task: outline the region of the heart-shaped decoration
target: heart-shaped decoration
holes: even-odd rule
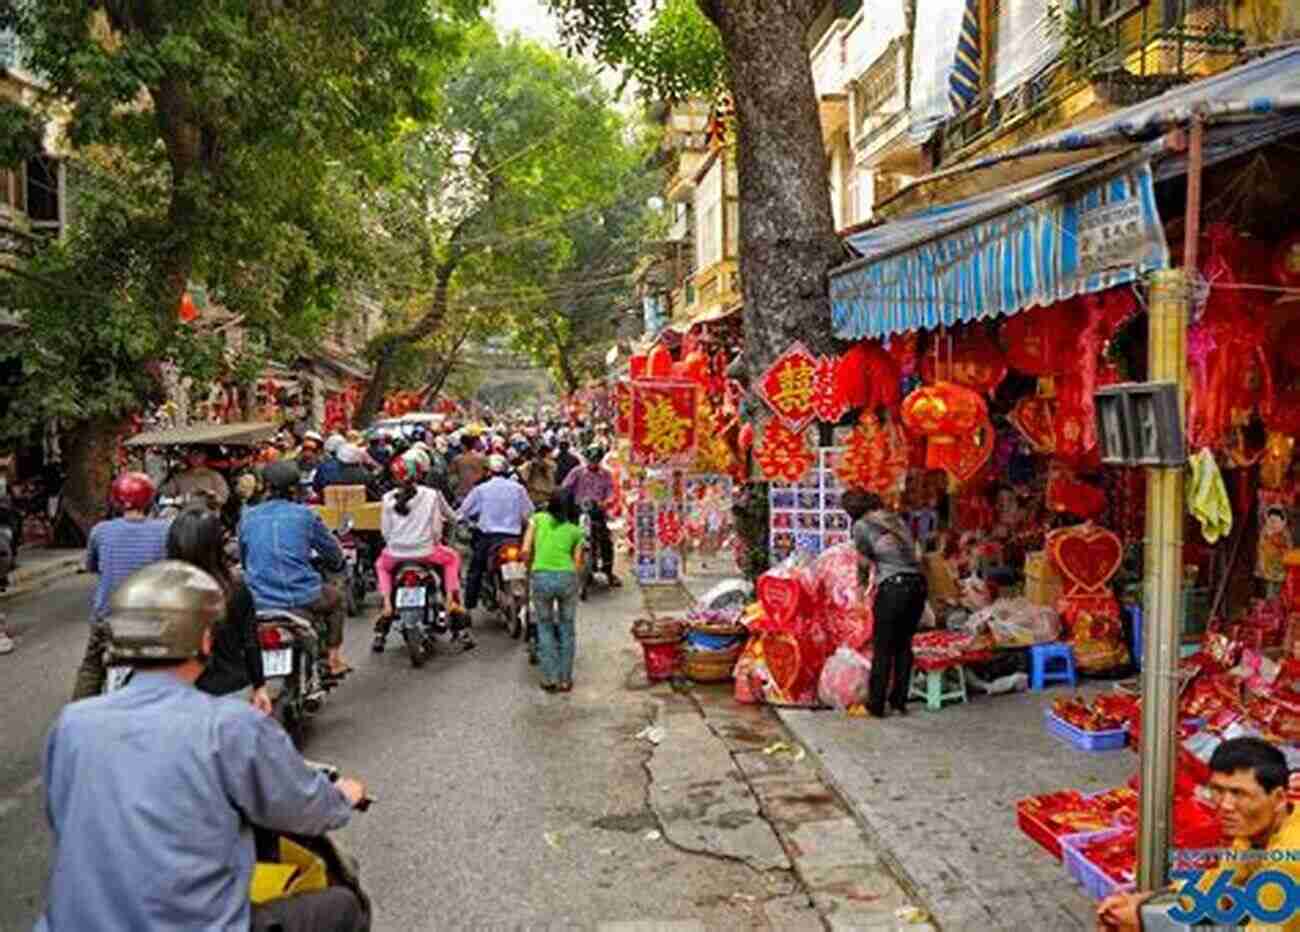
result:
[[[1011,423],[1030,445],[1034,452],[1042,454],[1049,454],[1055,451],[1056,442],[1054,405],[1051,400],[1037,395],[1030,395],[1017,402],[1008,418]]]
[[[798,641],[793,635],[781,632],[763,634],[765,661],[773,682],[787,698],[793,698],[793,691],[798,682],[801,666],[800,650]]]
[[[780,627],[792,625],[799,608],[802,596],[801,584],[795,579],[765,574],[759,578],[756,587],[756,593],[762,607],[770,620]]]
[[[975,477],[990,460],[994,450],[996,434],[986,415],[970,432],[948,443],[941,443],[932,437],[929,441],[927,456],[927,467],[944,469],[962,486]]]
[[[1046,546],[1049,556],[1066,583],[1065,594],[1069,595],[1081,592],[1095,592],[1101,590],[1119,569],[1123,555],[1122,541],[1110,530],[1088,523],[1081,525],[1057,530],[1047,536]]]

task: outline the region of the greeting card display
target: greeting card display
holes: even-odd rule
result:
[[[831,545],[849,541],[851,524],[848,514],[839,506],[843,487],[837,475],[837,468],[843,453],[842,448],[824,448],[817,451],[815,465],[796,483],[772,482],[769,489],[770,519],[770,544],[773,563],[783,560],[797,549],[815,557]]]
[[[661,470],[651,470],[638,486],[636,503],[633,508],[633,538],[635,570],[639,582],[643,585],[675,583],[681,576],[681,550],[683,543],[683,522],[682,505],[676,481],[671,474]]]

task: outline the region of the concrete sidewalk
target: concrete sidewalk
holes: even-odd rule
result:
[[[1042,711],[1060,691],[973,698],[971,702],[930,713],[913,703],[906,717],[852,718],[834,711],[779,710],[781,720],[817,760],[825,780],[843,796],[887,863],[943,930],[1079,930],[1095,928],[1094,904],[1068,876],[1062,865],[1021,832],[1016,825],[1015,801],[1026,796],[1067,788],[1093,792],[1122,784],[1137,770],[1137,757],[1129,749],[1096,753],[1081,752],[1045,732]]]
[[[21,548],[18,555],[18,566],[10,573],[8,590],[0,593],[0,601],[24,594],[56,580],[79,572],[85,562],[85,549]]]

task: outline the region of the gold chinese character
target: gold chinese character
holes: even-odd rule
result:
[[[660,456],[669,456],[680,452],[687,437],[691,422],[678,414],[669,396],[659,395],[646,403],[645,423],[647,438],[645,445]]]
[[[782,367],[777,373],[778,388],[771,399],[780,412],[799,412],[805,410],[811,402],[814,389],[814,368],[805,360],[795,360]]]

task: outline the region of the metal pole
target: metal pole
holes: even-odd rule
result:
[[[1203,115],[1197,112],[1190,121],[1188,138],[1184,252],[1183,267],[1189,275],[1197,272],[1200,228],[1200,212],[1202,195],[1203,145],[1205,123]]]

